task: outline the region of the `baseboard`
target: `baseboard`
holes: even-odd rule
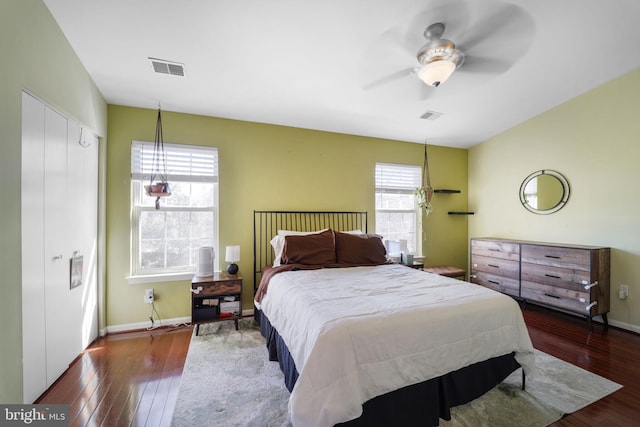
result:
[[[634,325],[628,323],[615,320],[608,317],[607,321],[608,325],[637,334],[640,334],[640,326]],[[586,319],[585,317],[575,312],[567,311],[562,309],[556,308],[551,307],[531,302],[527,302],[527,305],[534,305],[553,312],[558,312],[573,316],[581,318]],[[602,315],[597,315],[592,318],[592,322],[597,324],[604,325],[604,320]]]
[[[107,326],[105,329],[105,334],[114,333],[118,333],[136,330],[146,329],[150,327],[150,323],[148,319],[147,321],[133,323],[114,325]],[[158,320],[154,319],[154,326],[156,327],[176,325],[188,323],[191,323],[191,316],[187,317],[183,317],[170,319],[164,319]]]
[[[106,328],[100,330],[100,336],[104,336],[110,333],[119,333],[137,330],[148,329],[150,326],[150,322],[148,321],[125,324],[107,326]],[[154,319],[154,327],[168,326],[191,323],[191,317],[182,317],[178,318],[157,320]],[[252,317],[254,313],[253,308],[248,310],[242,310],[242,317]]]
[[[625,322],[621,322],[616,320],[609,319],[608,321],[609,325],[632,332],[639,334],[640,334],[640,327]]]

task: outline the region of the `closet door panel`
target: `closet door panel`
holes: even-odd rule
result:
[[[84,155],[84,148],[81,144],[82,129],[78,124],[69,120],[67,127],[66,160],[66,186],[65,220],[68,226],[65,240],[67,260],[68,264],[74,256],[83,256],[83,268],[84,266],[83,239],[83,219],[85,215],[84,208],[83,187],[85,162]],[[65,351],[64,358],[68,363],[83,350],[82,341],[83,307],[82,300],[85,287],[85,281],[79,286],[70,287],[70,276],[65,289],[66,294],[65,309],[66,313],[64,317],[66,334],[62,337],[57,337],[64,343]]]
[[[98,195],[99,139],[94,135],[85,133],[83,152],[83,161],[84,169],[82,195],[83,193],[83,254],[84,258],[83,279],[85,290],[83,294],[82,306],[84,310],[82,338],[82,349],[86,348],[98,335],[98,311],[97,307],[98,301],[97,285],[98,233]]]
[[[66,190],[67,179],[66,172],[67,152],[67,119],[47,107],[45,114],[45,169],[44,194],[45,216],[44,220],[45,276],[45,311],[47,386],[51,385],[66,369],[70,360],[68,361],[65,335],[69,333],[69,311],[65,309],[69,292],[69,263],[70,257],[67,232],[68,228]]]
[[[45,106],[30,95],[22,93],[22,175],[21,179],[22,191],[21,205],[22,225],[21,231],[22,235],[22,299],[23,403],[32,403],[46,388],[45,317],[44,270],[44,249],[43,245],[44,225],[44,154]]]

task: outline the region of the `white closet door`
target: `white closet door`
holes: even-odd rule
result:
[[[98,140],[95,136],[86,132],[73,122],[69,122],[67,148],[67,219],[71,228],[67,240],[69,253],[73,256],[82,256],[82,285],[70,289],[67,305],[72,315],[69,319],[68,330],[72,332],[65,339],[69,352],[69,357],[73,358],[97,337],[97,244]]]
[[[98,287],[97,283],[98,253],[98,177],[99,141],[96,136],[85,132],[83,142],[83,203],[83,255],[84,259],[83,280],[85,290],[82,293],[83,320],[82,337],[82,349],[86,348],[98,335]]]
[[[81,144],[82,131],[79,125],[72,121],[68,121],[67,130],[66,153],[66,190],[65,219],[68,229],[65,240],[66,260],[70,269],[71,258],[75,256],[84,256],[83,247],[85,206],[84,205],[83,183],[84,179],[84,148]],[[62,337],[57,337],[64,342],[64,355],[61,355],[68,363],[82,351],[82,338],[83,306],[82,301],[85,282],[81,285],[71,288],[71,277],[69,272],[69,279],[62,291],[66,293],[66,308],[67,312],[64,317],[66,334]]]
[[[32,403],[47,387],[45,341],[44,249],[43,243],[44,229],[44,155],[45,105],[29,95],[23,92],[22,99],[22,197],[21,205],[22,219],[22,311],[23,361],[23,403]]]
[[[75,358],[98,335],[97,285],[98,139],[93,135],[85,135],[80,126],[61,115],[30,95],[23,93],[22,190],[22,282],[23,398],[25,403],[31,403],[49,387],[67,368]],[[83,256],[82,283],[71,289],[71,260],[74,255]]]
[[[48,107],[45,112],[45,170],[44,193],[45,216],[44,220],[45,276],[45,311],[47,386],[51,385],[66,369],[70,361],[68,354],[71,314],[68,309],[70,256],[68,211],[67,204],[67,119]]]

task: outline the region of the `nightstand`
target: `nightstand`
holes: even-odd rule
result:
[[[238,330],[238,320],[242,314],[242,286],[243,280],[241,274],[231,275],[225,272],[215,272],[213,276],[201,277],[194,276],[192,280],[191,290],[192,296],[192,304],[191,308],[192,322],[196,327],[196,335],[198,335],[200,324],[221,321],[234,320],[236,330]]]

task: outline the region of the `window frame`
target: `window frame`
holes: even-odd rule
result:
[[[415,190],[421,185],[422,179],[422,168],[416,165],[376,162],[374,175],[375,175],[374,191],[376,223],[376,233],[380,234],[378,223],[378,213],[390,214],[409,214],[413,215],[414,219],[415,234],[413,243],[415,247],[414,256],[422,256],[422,211],[415,200]],[[379,209],[377,201],[378,199],[378,194],[392,194],[411,195],[414,199],[414,207],[411,209]],[[407,175],[413,175],[411,180],[409,176],[401,177],[398,179],[390,179],[385,187],[383,179],[378,176],[379,168],[400,171],[404,170]]]
[[[212,205],[203,207],[193,206],[168,206],[161,201],[161,211],[168,212],[211,212],[213,229],[212,244],[215,254],[219,254],[219,160],[217,148],[183,144],[173,144],[163,143],[168,158],[167,165],[167,180],[171,188],[171,183],[212,184]],[[130,196],[131,210],[130,227],[130,274],[127,279],[129,283],[142,283],[191,279],[196,271],[198,259],[191,259],[192,264],[187,266],[146,269],[142,269],[140,255],[140,219],[144,212],[152,212],[156,211],[154,204],[144,204],[145,195],[143,187],[150,181],[149,165],[144,163],[144,155],[140,150],[148,150],[153,148],[153,142],[133,140],[131,147],[132,163],[131,167]],[[209,157],[212,169],[204,169],[192,158],[198,154],[202,154]],[[188,154],[190,160],[184,162],[180,159],[173,161],[177,154]],[[219,272],[219,259],[214,257],[214,270]]]

